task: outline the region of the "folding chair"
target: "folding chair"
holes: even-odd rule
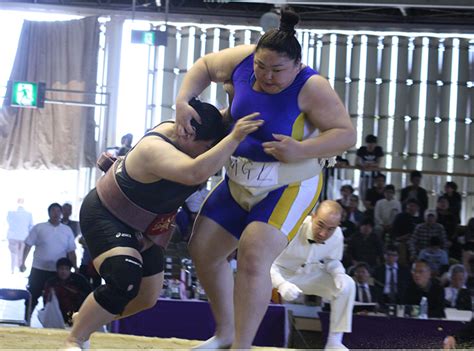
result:
[[[31,295],[29,291],[20,289],[0,289],[0,300],[16,301],[21,300],[25,300],[25,308],[24,319],[20,320],[6,319],[0,319],[0,323],[9,324],[14,324],[26,326],[30,326],[31,310]]]

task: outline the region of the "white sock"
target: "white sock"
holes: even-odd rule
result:
[[[215,336],[213,336],[204,342],[195,347],[192,348],[195,349],[226,349],[230,348],[231,344],[228,344],[224,343],[224,341],[220,339]]]
[[[342,340],[343,336],[344,333],[340,332],[330,332],[327,339],[327,344],[333,345],[342,344]]]

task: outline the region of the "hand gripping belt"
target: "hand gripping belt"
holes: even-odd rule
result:
[[[118,184],[115,175],[118,165],[123,160],[116,160],[103,153],[97,162],[98,167],[106,173],[100,178],[95,186],[99,197],[103,205],[117,218],[131,227],[139,231],[148,235],[159,235],[169,233],[172,228],[176,214],[176,211],[164,214],[158,214],[147,210],[139,206],[127,197]]]

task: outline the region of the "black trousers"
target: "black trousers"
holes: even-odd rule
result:
[[[31,293],[32,299],[31,309],[31,313],[33,312],[38,302],[39,297],[42,295],[46,281],[50,278],[56,276],[56,271],[51,271],[41,270],[36,268],[32,268],[28,279],[28,283],[27,290]]]

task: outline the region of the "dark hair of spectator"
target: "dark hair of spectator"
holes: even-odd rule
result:
[[[348,191],[352,194],[354,192],[354,188],[351,185],[347,184],[346,185],[342,185],[340,189],[341,191],[345,189],[350,190]]]
[[[449,202],[449,198],[445,195],[442,195],[438,197],[437,202],[440,202],[441,200],[445,200]]]
[[[455,182],[449,181],[447,182],[446,182],[445,186],[448,187],[452,188],[455,192],[456,190],[457,192],[458,186]]]
[[[386,180],[386,176],[382,173],[380,173],[380,172],[376,174],[374,178],[375,179],[380,178],[384,178],[382,179]]]
[[[62,258],[58,259],[56,263],[56,268],[58,268],[62,266],[66,266],[72,269],[73,265],[69,258],[65,257]]]
[[[413,198],[411,198],[407,200],[406,203],[407,204],[414,204],[418,206],[420,206],[420,204],[418,200]]]
[[[415,171],[410,172],[410,179],[412,179],[416,177],[422,178],[422,173],[419,171],[415,170]]]
[[[365,141],[367,143],[374,143],[376,144],[378,139],[377,138],[375,135],[370,134],[366,136]]]
[[[384,187],[384,191],[390,191],[390,190],[394,192],[395,192],[395,188],[394,185],[390,184],[389,184]]]
[[[361,262],[357,263],[352,269],[352,271],[354,274],[356,270],[360,268],[364,268],[365,269],[370,273],[370,269],[369,265],[365,262]]]
[[[367,225],[369,225],[373,227],[374,226],[374,222],[370,217],[367,217],[363,218],[360,224],[360,226]]]
[[[193,107],[198,113],[201,118],[202,123],[200,124],[193,119],[191,120],[191,124],[195,131],[195,141],[202,140],[216,140],[216,142],[220,141],[227,134],[228,130],[228,126],[225,124],[221,114],[218,109],[214,106],[208,103],[202,102],[194,98],[189,101],[189,105]]]
[[[285,54],[288,58],[292,59],[295,63],[299,63],[301,60],[301,53],[302,49],[300,44],[295,36],[296,33],[294,28],[299,21],[299,17],[291,8],[281,8],[280,27],[277,29],[269,29],[259,40],[256,47],[256,51],[262,49],[266,49],[274,51],[280,54]]]
[[[388,244],[387,246],[386,244],[384,251],[385,253],[390,252],[396,252],[397,254],[399,253],[398,248],[397,246],[392,244]]]
[[[52,209],[56,207],[60,209],[62,212],[62,208],[60,204],[58,203],[53,203],[49,205],[48,208],[48,215]]]
[[[423,264],[427,267],[430,272],[431,270],[431,268],[428,262],[424,259],[418,259],[414,261],[412,265],[412,271],[413,269],[415,265],[415,264],[419,263]]]

